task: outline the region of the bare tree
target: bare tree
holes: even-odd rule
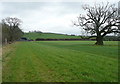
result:
[[[7,27],[9,27],[9,33],[10,37],[9,35],[10,39],[10,43],[11,42],[15,40],[15,36],[18,36],[14,34],[16,34],[19,33],[15,30],[21,30],[19,28],[20,25],[22,21],[20,20],[21,19],[8,17],[2,20],[2,24],[4,25],[3,28],[6,24]],[[21,32],[22,31],[20,31],[20,32]]]
[[[120,29],[118,29],[120,21],[118,14],[118,8],[116,8],[114,4],[110,5],[108,2],[105,6],[102,2],[101,4],[95,4],[93,7],[88,5],[84,5],[83,8],[83,9],[87,11],[87,14],[86,15],[82,15],[80,14],[76,23],[75,21],[74,24],[76,26],[80,26],[86,31],[89,33],[91,33],[92,36],[93,34],[95,38],[96,36],[96,41],[98,41],[94,44],[99,45],[103,45],[103,37],[107,35],[107,34],[114,33],[120,33]]]

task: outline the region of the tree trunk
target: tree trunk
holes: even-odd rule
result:
[[[10,40],[8,41],[13,42],[14,41],[13,36],[12,34],[10,37]]]
[[[97,42],[94,44],[99,45],[103,45],[103,37],[101,36],[97,36],[96,39]]]
[[[8,40],[7,42],[7,38],[5,38],[5,44],[7,44]]]

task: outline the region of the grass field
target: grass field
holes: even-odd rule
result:
[[[27,38],[35,40],[36,38],[40,38],[49,39],[47,38],[60,39],[70,38],[74,38],[77,39],[81,37],[79,36],[73,36],[61,34],[49,33],[25,33],[23,37],[27,37]]]
[[[6,46],[4,50],[6,49],[7,51],[3,56],[3,82],[117,82],[118,80],[118,43],[117,41],[105,42],[105,46],[98,46],[92,45],[96,42],[92,41],[44,41],[40,42],[19,42]]]

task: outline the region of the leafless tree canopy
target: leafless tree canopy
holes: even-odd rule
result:
[[[85,15],[80,15],[82,14],[79,15],[77,23],[73,23],[75,24],[73,25],[80,26],[87,31],[87,32],[93,34],[91,35],[96,34],[96,38],[99,38],[97,39],[101,38],[101,41],[103,37],[108,34],[113,33],[120,33],[120,29],[118,29],[120,22],[119,16],[118,13],[118,8],[116,8],[114,4],[110,5],[108,4],[110,3],[105,4],[105,6],[102,2],[102,4],[96,4],[92,7],[88,5],[84,5],[83,8],[83,9],[87,11],[87,14]]]
[[[21,19],[8,17],[4,19],[1,21],[11,27],[15,27],[14,28],[20,25],[22,21],[20,20]]]

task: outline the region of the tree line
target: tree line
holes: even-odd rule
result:
[[[3,45],[5,43],[11,43],[21,38],[23,34],[23,32],[20,28],[20,24],[23,22],[21,20],[17,18],[8,17],[4,19],[3,18],[1,23],[2,27],[2,41]]]

